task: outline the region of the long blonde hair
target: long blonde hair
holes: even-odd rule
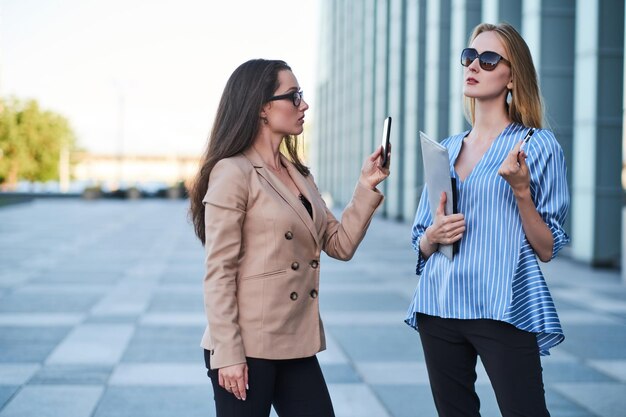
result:
[[[469,46],[478,35],[484,32],[493,31],[498,37],[502,43],[510,63],[513,85],[511,92],[512,98],[510,104],[505,103],[510,120],[529,127],[541,128],[543,124],[543,108],[542,99],[538,84],[538,79],[530,51],[525,41],[512,25],[505,23],[501,23],[497,25],[486,23],[482,23],[475,27],[468,42]],[[473,125],[475,120],[475,98],[465,97],[465,114],[469,122]]]

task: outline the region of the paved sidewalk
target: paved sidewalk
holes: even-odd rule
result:
[[[114,201],[42,200],[0,209],[0,416],[124,417],[213,416],[211,388],[205,373],[199,342],[204,326],[201,286],[203,271],[203,251],[186,220],[186,203],[178,201]],[[330,348],[319,355],[331,392],[338,417],[436,416],[417,333],[402,322],[416,283],[408,225],[376,219],[355,258],[347,264],[323,257],[320,301]],[[553,417],[626,417],[626,285],[620,284],[618,271],[597,271],[567,260],[558,259],[544,266],[566,333],[566,341],[543,360],[547,399]],[[483,417],[500,415],[486,375],[480,371],[477,386],[482,402]]]

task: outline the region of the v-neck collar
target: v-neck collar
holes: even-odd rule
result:
[[[455,168],[456,161],[464,144],[464,139],[471,133],[471,129],[468,130],[458,135],[459,138],[453,151],[451,161],[451,173],[458,182],[459,183],[465,183],[470,180],[475,171],[487,160],[495,147],[495,143],[517,123],[511,121],[495,138],[465,178],[461,179]]]
[[[314,203],[312,209],[313,215],[311,216],[302,203],[298,196],[293,193],[278,177],[271,169],[267,169],[259,154],[252,146],[242,153],[251,163],[255,169],[282,198],[296,213],[307,227],[317,244],[319,244],[319,237],[314,222],[319,213],[316,212]],[[313,190],[311,190],[309,184],[296,168],[282,153],[280,156],[281,162],[286,168],[289,175],[301,193],[312,203]]]

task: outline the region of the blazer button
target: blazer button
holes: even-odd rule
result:
[[[317,260],[313,260],[310,262],[310,266],[315,269],[318,267],[319,263]]]
[[[313,290],[311,290],[310,294],[311,298],[315,299],[316,297],[317,299],[318,293],[314,288]]]
[[[295,301],[296,299],[297,301],[298,296],[297,292],[292,292],[290,295],[291,300]]]
[[[293,262],[291,265],[291,269],[294,270],[294,271],[299,269],[299,263],[297,262]]]
[[[293,233],[291,231],[287,231],[284,236],[288,240],[292,240],[293,238]]]

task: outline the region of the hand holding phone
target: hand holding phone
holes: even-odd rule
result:
[[[387,168],[389,164],[389,154],[388,156],[390,145],[390,135],[392,119],[390,115],[384,121],[381,147],[382,147],[381,159],[381,163],[382,167]]]

